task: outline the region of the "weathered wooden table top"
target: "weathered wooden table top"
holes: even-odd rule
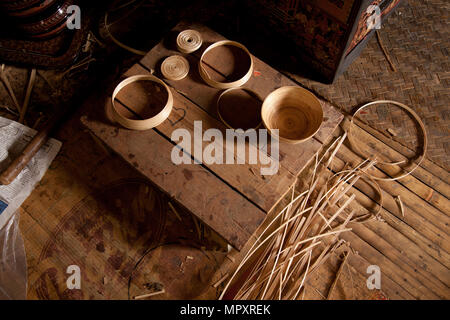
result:
[[[234,248],[241,249],[268,213],[286,193],[291,185],[295,182],[295,178],[320,149],[322,145],[344,117],[328,103],[321,101],[324,112],[324,121],[317,135],[305,142],[295,145],[279,142],[279,169],[277,174],[269,176],[260,176],[260,164],[185,164],[175,165],[171,159],[171,153],[176,143],[170,140],[174,129],[185,128],[194,136],[194,121],[201,120],[203,132],[212,127],[225,132],[226,126],[218,119],[216,102],[221,90],[210,87],[204,83],[198,72],[198,62],[203,51],[211,44],[225,38],[204,26],[180,23],[173,30],[172,34],[155,46],[142,60],[127,71],[121,79],[138,74],[149,74],[153,69],[155,75],[163,79],[159,69],[164,58],[176,54],[183,55],[190,62],[190,73],[185,79],[178,81],[164,80],[170,86],[174,99],[174,106],[169,118],[156,128],[144,131],[131,131],[109,121],[108,117],[89,115],[81,120],[97,137],[161,189],[180,204],[226,239]],[[297,84],[254,56],[254,72],[251,78],[244,86],[254,91],[263,99],[272,91],[282,86],[296,85]],[[144,110],[149,102],[141,101],[143,89],[138,83],[132,83],[118,94],[116,103],[122,114],[137,119],[141,116],[146,116]],[[203,38],[202,48],[191,54],[182,54],[176,50],[173,36],[186,29],[194,29],[200,32]],[[222,55],[210,55],[204,59],[205,69],[217,79],[229,79],[230,69],[236,67],[224,62]],[[203,147],[211,143],[202,141]],[[110,103],[106,102],[106,111],[109,107]],[[227,146],[222,144],[225,154]]]

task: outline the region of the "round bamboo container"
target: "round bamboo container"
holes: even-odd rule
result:
[[[316,96],[309,91],[300,87],[290,86],[286,86],[278,89],[269,94],[264,101],[262,106],[261,113],[264,126],[268,129],[271,134],[279,138],[280,141],[295,144],[308,140],[318,132],[323,121],[323,111],[320,102]],[[278,135],[272,130],[279,129]]]

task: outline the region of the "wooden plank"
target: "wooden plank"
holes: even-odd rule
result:
[[[412,210],[408,221],[401,214],[397,204],[393,202],[392,196],[383,191],[386,197],[391,199],[391,212],[384,208],[381,212],[383,217],[389,225],[414,243],[422,250],[447,268],[450,268],[450,256],[448,253],[447,241],[441,238],[448,236],[432,225],[419,214]],[[378,195],[372,187],[363,182],[358,182],[352,190],[357,195],[357,199],[368,208],[378,206],[374,203],[378,200]],[[334,159],[333,164],[333,170],[341,170],[347,161],[351,163],[359,163],[362,159],[355,154],[344,145],[342,147],[344,151],[340,151]],[[359,210],[366,211],[362,206]],[[337,131],[336,135],[341,134]],[[398,182],[394,182],[393,184],[398,184]]]
[[[369,290],[367,286],[367,280],[368,274],[366,273],[367,267],[361,273],[353,266],[349,262],[349,256],[340,274],[337,285],[329,300],[373,300],[377,295],[384,296],[388,299],[400,299],[398,294],[393,290],[389,290],[388,279],[382,285],[382,290]],[[331,286],[335,279],[339,268],[342,263],[342,257],[349,252],[350,255],[357,254],[349,250],[348,246],[342,246],[330,255],[329,259],[323,263],[321,267],[310,275],[305,282],[305,297],[301,296],[303,300],[326,300]],[[393,295],[388,295],[386,291],[389,291]]]
[[[216,248],[226,249],[225,240],[211,241],[220,237],[208,227],[199,224],[204,236],[201,241],[207,253],[208,258],[198,249],[194,249],[199,240],[195,228],[192,215],[176,206],[182,222],[178,220],[169,207],[163,202],[160,208],[158,199],[168,201],[137,171],[116,155],[99,147],[91,137],[91,131],[82,126],[79,119],[82,114],[97,112],[103,114],[104,97],[101,92],[95,94],[100,99],[89,98],[71,119],[64,123],[56,134],[57,139],[64,141],[63,147],[49,169],[21,208],[20,227],[26,249],[28,268],[28,299],[127,299],[129,275],[133,274],[129,292],[131,296],[146,293],[144,282],[140,282],[142,272],[134,272],[133,268],[146,251],[160,240],[171,243],[183,238],[186,249],[181,248],[181,262],[185,259],[185,250],[193,250],[192,266],[203,268],[202,262],[193,253],[198,252],[207,261],[208,270],[199,281],[190,281],[198,278],[198,272],[191,272],[185,263],[181,274],[179,264],[169,262],[175,258],[164,253],[161,260],[155,251],[145,257],[140,265],[139,270],[152,270],[154,266],[159,267],[166,280],[159,278],[159,272],[152,274],[166,286],[170,286],[170,278],[175,274],[177,283],[184,286],[185,290],[167,290],[167,299],[212,299],[216,297],[215,290],[209,290],[210,284],[208,273],[221,263],[220,256],[209,250]],[[82,273],[82,290],[66,290],[67,267],[74,264],[80,266]],[[151,255],[158,259],[157,263],[149,263]]]
[[[257,226],[261,224],[265,216],[264,212],[248,201],[202,166],[196,165],[174,165],[169,157],[174,145],[153,130],[142,131],[138,136],[132,131],[120,128],[104,122],[83,117],[82,121],[84,125],[122,157],[133,163],[134,167],[175,200],[182,204],[191,212],[226,239],[231,244],[239,250],[244,245]],[[126,142],[133,140],[131,144]],[[146,146],[144,151],[141,147]]]
[[[280,166],[277,174],[265,176],[260,175],[261,164],[248,164],[248,160],[245,165],[235,165],[211,164],[204,164],[227,183],[235,188],[264,211],[269,212],[283,196],[291,185],[295,182],[295,177],[288,171]],[[219,121],[212,117],[203,110],[180,94],[173,90],[174,108],[168,120],[157,127],[158,131],[164,135],[169,141],[174,130],[182,128],[189,131],[191,135],[191,153],[185,151],[189,156],[193,156],[193,151],[195,147],[205,148],[210,142],[200,141],[194,140],[194,130],[193,123],[197,120],[202,120],[202,128],[203,132],[211,128],[218,129],[225,135],[225,131],[226,127]],[[140,114],[147,104],[146,102],[138,101],[138,97],[142,97],[143,93],[139,91],[139,88],[129,85],[124,96],[120,92],[117,97],[116,107],[124,113],[128,110],[132,110],[136,113]],[[126,77],[138,74],[148,74],[148,71],[136,64],[126,72],[124,76]],[[230,147],[218,140],[224,154],[231,151]],[[251,149],[254,153],[258,152],[257,146],[249,145],[247,142],[246,155]],[[235,154],[237,158],[242,158],[242,155]],[[127,107],[121,106],[120,102],[123,102]],[[156,95],[152,95],[153,100]]]
[[[450,205],[449,196],[450,198],[450,184],[444,181],[448,174],[444,174],[440,171],[437,171],[438,177],[425,168],[425,163],[431,163],[425,158],[420,166],[410,175],[398,181],[422,198],[428,201],[444,211],[446,211]],[[396,141],[386,139],[380,140],[379,138],[384,136],[380,133],[363,124],[361,121],[355,120],[357,125],[354,127],[355,139],[364,141],[376,152],[387,159],[406,160],[415,156],[417,154],[407,149],[411,152],[407,152],[408,157],[404,156],[404,153],[400,152],[403,149],[395,143],[395,147],[389,146]],[[398,167],[392,166],[383,166],[383,169],[390,170],[386,173],[393,175],[400,171]],[[343,128],[348,128],[351,121],[347,118],[342,123]]]
[[[323,144],[327,143],[331,136],[338,126],[342,121],[344,117],[343,113],[338,112],[336,108],[330,103],[324,100],[320,99],[319,100],[324,111],[324,121],[322,124],[321,128],[318,132],[314,137],[317,141]]]
[[[407,257],[405,257],[404,251],[406,251],[410,248],[406,247],[400,251],[395,248],[394,245],[384,239],[362,224],[352,224],[352,231],[360,238],[371,245],[375,249],[391,261],[397,266],[396,270],[401,270],[402,274],[406,273],[413,278],[420,282],[422,286],[428,289],[441,299],[444,299],[449,296],[450,292],[448,285],[448,279],[450,274],[449,270],[442,270],[446,268],[439,268],[444,272],[437,273],[436,276],[433,275],[421,268],[417,261],[412,261]]]
[[[164,79],[160,71],[160,64],[167,56],[176,55],[176,54],[181,55],[179,52],[167,49],[162,41],[154,47],[140,62],[141,66],[149,70],[155,70],[155,75],[162,79],[180,93],[203,109],[213,117],[219,119],[216,110],[216,102],[221,90],[209,86],[205,84],[200,76],[197,68],[198,60],[194,55],[182,55],[189,61],[190,67],[189,73],[183,80],[173,81]]]
[[[210,44],[216,41],[226,39],[203,25],[190,25],[188,26],[201,32],[204,42],[201,49],[190,55],[183,55],[190,61],[191,71],[188,77],[180,81],[168,81],[177,91],[183,94],[189,93],[188,98],[203,108],[214,117],[217,117],[216,108],[216,100],[220,91],[205,84],[198,74],[197,65],[202,51]],[[257,58],[253,56],[255,69],[254,75],[244,86],[250,88],[263,98],[265,98],[272,91],[282,86],[289,85],[296,85],[296,83],[286,77]],[[320,149],[321,143],[316,139],[311,139],[303,143],[295,145],[280,143],[280,161],[281,165],[291,171],[292,174],[296,175],[301,171],[316,152]],[[148,69],[154,69],[157,73],[162,59],[167,56],[181,53],[166,48],[167,41],[163,41],[156,46],[141,60],[141,64]],[[325,120],[317,136],[322,140],[326,139],[337,126],[343,117],[339,112],[330,105],[322,102],[324,108]],[[216,70],[227,65],[218,60],[218,62],[213,68],[206,66],[209,72],[216,77],[220,77],[221,73]],[[172,30],[174,34],[188,27],[186,23],[181,23]],[[215,61],[209,63],[211,64],[216,63]]]

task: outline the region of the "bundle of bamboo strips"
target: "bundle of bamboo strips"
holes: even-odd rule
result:
[[[363,176],[367,176],[366,171],[374,165],[375,161],[364,161],[352,169],[345,169],[333,175],[329,168],[333,159],[346,137],[345,133],[333,142],[320,159],[317,154],[309,183],[300,194],[295,194],[295,184],[292,188],[292,195],[289,203],[268,223],[228,281],[221,296],[223,298],[230,286],[238,287],[235,299],[261,300],[270,299],[299,299],[304,289],[305,282],[310,275],[321,266],[344,241],[338,239],[339,234],[351,230],[347,226],[350,221],[358,222],[365,221],[376,216],[370,213],[363,216],[357,216],[354,211],[347,208],[354,199],[355,195],[345,196],[351,187]],[[242,281],[237,281],[244,273],[249,275]]]

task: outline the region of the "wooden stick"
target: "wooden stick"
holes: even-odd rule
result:
[[[300,292],[303,287],[304,282],[308,274],[308,273],[310,266],[312,254],[312,251],[309,251],[309,256],[307,266],[302,279],[300,286],[299,286],[297,291],[295,295],[294,296],[293,300],[296,300]]]
[[[320,295],[323,300],[326,300],[326,298],[318,289],[313,286],[309,284],[307,285],[312,288]]]
[[[231,256],[230,256],[228,253],[225,257],[231,261],[233,263],[235,263],[235,259]]]
[[[322,234],[318,235],[299,241],[299,244],[305,243],[310,241],[328,236],[337,234],[348,231],[351,231],[351,228],[345,228],[347,229],[337,230],[332,231]],[[226,290],[233,278],[238,272],[242,267],[244,263],[248,260],[248,258],[244,260],[235,272],[223,292],[222,295],[223,296]],[[255,248],[249,256],[253,255],[259,248],[261,246],[271,238],[271,236],[268,236],[256,249]],[[272,235],[279,231],[283,226],[284,228],[284,224],[281,226],[270,235]]]
[[[15,116],[19,116],[19,114],[18,113],[7,106],[5,105],[0,105],[0,109],[2,109]]]
[[[316,243],[308,247],[297,253],[293,256],[287,261],[283,261],[276,269],[275,272],[279,271],[286,263],[291,264],[294,259],[299,256],[307,252],[313,248],[314,247],[320,244],[322,242],[316,242]],[[268,275],[253,283],[256,285],[262,284],[262,282],[267,280],[269,277],[269,275]],[[260,268],[256,270],[256,273],[260,273],[260,271],[263,266],[260,267]],[[285,279],[282,281],[285,282],[287,278],[288,279],[286,276]]]
[[[347,136],[347,132],[345,132],[343,136],[339,139],[339,138],[335,141],[339,141],[333,152],[329,158],[327,162],[326,166],[329,166],[336,155],[342,144],[346,138]]]
[[[199,240],[203,240],[201,238],[201,234],[200,227],[198,223],[197,218],[193,215],[192,214],[192,219],[194,223],[197,233]]]
[[[59,77],[61,79],[63,78],[72,71],[77,69],[96,60],[96,59],[91,57],[87,57],[85,58],[76,64],[72,66],[62,73]]]
[[[280,233],[280,238],[276,240],[279,241],[277,240],[281,239],[281,243],[279,247],[277,257],[276,255],[275,261],[273,265],[272,271],[270,275],[269,279],[263,293],[264,297],[269,287],[270,281],[278,262],[279,256],[280,256],[282,247],[283,247],[284,241],[286,238],[286,234],[288,226],[287,224],[284,229],[283,234]],[[292,207],[292,202],[294,198],[295,184],[295,182],[292,187],[291,203],[290,204],[288,210],[285,212],[284,217],[288,216],[289,212]],[[282,279],[280,278],[281,283],[282,283]]]
[[[140,50],[139,50],[126,45],[115,38],[112,34],[109,29],[108,18],[108,12],[106,12],[104,18],[104,25],[106,33],[111,39],[115,44],[124,49],[130,52],[135,54],[144,56],[148,52]]]

